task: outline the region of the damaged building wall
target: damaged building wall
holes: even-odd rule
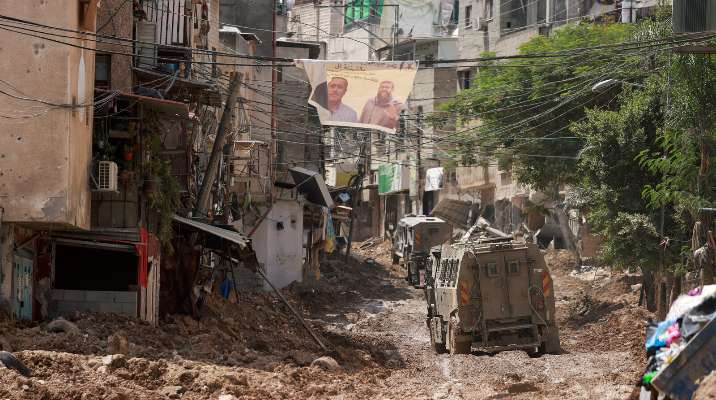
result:
[[[33,100],[23,100],[7,96],[0,97],[0,110],[14,110],[19,118],[0,120],[0,131],[11,133],[0,136],[0,206],[5,209],[4,221],[43,224],[68,227],[90,228],[90,188],[91,132],[93,116],[94,51],[74,47],[53,45],[48,40],[7,32],[0,37],[0,47],[4,56],[0,58],[0,69],[5,80],[12,82],[15,87],[22,88],[22,93],[14,93]],[[93,30],[95,26],[92,8],[96,6],[96,1],[85,2],[79,1],[52,2],[43,0],[28,0],[20,2],[0,2],[0,13],[53,26],[76,30],[85,29]],[[66,39],[70,44],[94,49],[94,41],[87,37],[83,39]]]
[[[129,92],[132,85],[132,58],[115,54],[111,54],[108,52],[118,52],[123,53],[127,51],[123,41],[116,44],[104,43],[97,43],[97,70],[99,76],[101,72],[106,72],[108,80],[104,81],[103,76],[96,77],[97,87],[108,84],[107,89],[119,90]],[[131,39],[133,35],[133,10],[132,3],[122,0],[103,0],[98,10],[97,22],[98,34]],[[103,69],[106,65],[108,69]]]

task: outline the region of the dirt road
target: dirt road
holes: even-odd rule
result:
[[[127,318],[81,315],[74,319],[78,332],[51,333],[45,325],[23,325],[0,321],[0,346],[12,346],[16,356],[34,372],[28,379],[12,371],[0,369],[0,399],[253,399],[363,399],[367,398],[390,399],[624,399],[629,397],[642,367],[643,320],[649,315],[635,305],[637,295],[630,287],[634,279],[595,269],[573,274],[566,254],[552,254],[549,261],[553,266],[563,353],[531,359],[524,351],[450,356],[434,354],[429,345],[421,291],[408,287],[402,279],[402,271],[390,265],[387,244],[358,252],[359,261],[346,264],[337,258],[322,266],[323,278],[318,285],[294,285],[284,292],[327,342],[338,365],[315,360],[323,355],[280,302],[268,295],[245,295],[237,305],[217,300],[205,321],[197,322],[183,316],[170,316],[159,329]],[[128,349],[113,361],[106,356],[115,353],[107,337],[120,331],[129,340]]]
[[[390,398],[483,399],[487,398],[602,399],[624,399],[630,397],[642,366],[641,346],[643,342],[641,321],[648,314],[634,306],[637,294],[631,292],[628,277],[618,278],[603,270],[570,275],[571,265],[563,252],[548,258],[553,266],[560,323],[563,353],[531,358],[523,351],[504,352],[494,355],[474,353],[470,355],[435,354],[430,347],[428,332],[424,322],[425,310],[422,292],[408,288],[400,279],[394,279],[403,272],[394,269],[390,278],[386,278],[386,286],[394,285],[392,293],[402,293],[397,299],[382,301],[378,299],[366,299],[376,312],[365,313],[356,323],[348,325],[352,334],[384,338],[396,347],[401,365],[384,380],[389,389],[380,394]],[[379,260],[388,262],[381,253]]]

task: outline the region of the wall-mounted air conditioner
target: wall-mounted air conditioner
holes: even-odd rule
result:
[[[97,186],[97,191],[117,191],[118,183],[118,168],[116,162],[106,161],[99,161],[98,165]]]

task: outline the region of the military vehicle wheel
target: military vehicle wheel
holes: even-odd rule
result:
[[[546,339],[540,349],[543,353],[554,354],[558,354],[561,352],[561,348],[558,330],[556,326],[546,328]]]
[[[464,335],[459,335],[450,323],[448,326],[448,333],[447,337],[448,343],[448,347],[451,355],[456,354],[469,354],[471,351],[471,337]]]
[[[544,353],[545,344],[543,343],[538,347],[534,348],[527,350],[526,349],[527,355],[531,358],[538,358],[544,354],[545,352]]]
[[[433,349],[437,354],[442,354],[447,352],[446,348],[445,343],[439,343],[434,340],[434,337],[431,333],[431,346]]]
[[[429,330],[430,340],[431,346],[437,354],[441,354],[446,352],[445,340],[444,340],[442,328],[440,332],[435,332],[435,327],[432,322],[433,318],[429,316],[426,321]],[[441,342],[438,342],[434,339],[439,335],[442,340]],[[428,310],[428,314],[432,314],[429,308]],[[442,327],[445,324],[440,323]]]

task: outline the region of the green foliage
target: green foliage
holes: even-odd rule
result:
[[[463,129],[457,137],[459,144],[454,150],[464,164],[478,163],[486,158],[497,159],[501,167],[511,167],[519,182],[545,191],[565,184],[576,189],[566,200],[570,206],[587,211],[592,230],[605,238],[601,257],[606,263],[623,268],[653,268],[663,260],[668,268],[678,274],[687,269],[691,228],[702,206],[714,207],[716,197],[716,118],[716,63],[710,55],[686,55],[664,51],[628,50],[603,46],[614,43],[670,39],[672,34],[669,10],[660,9],[655,19],[636,24],[588,24],[568,25],[548,37],[538,35],[520,48],[520,55],[562,52],[567,56],[555,58],[540,57],[488,63],[481,67],[471,89],[462,92],[444,108],[454,113]],[[589,89],[593,84],[608,79],[632,83],[616,85],[600,93],[592,93]],[[579,48],[599,47],[599,51],[582,52]],[[661,242],[671,243],[662,249]]]
[[[606,96],[595,96],[588,90],[596,77],[609,74],[611,78],[626,78],[631,72],[617,67],[626,62],[638,62],[638,57],[625,57],[614,49],[606,48],[602,51],[576,54],[557,58],[531,58],[489,63],[480,67],[471,89],[461,91],[455,99],[443,108],[456,114],[460,125],[467,126],[478,125],[473,128],[465,128],[462,134],[457,136],[459,143],[456,150],[464,164],[470,164],[481,158],[494,157],[496,152],[500,153],[499,159],[502,164],[511,165],[519,181],[540,189],[550,188],[563,183],[575,183],[579,178],[576,169],[576,160],[569,157],[577,155],[582,142],[569,138],[568,122],[583,119],[585,107],[603,104],[610,99]],[[633,33],[633,26],[628,24],[583,24],[567,25],[550,36],[537,36],[520,47],[519,52],[524,55],[536,55],[553,52],[568,52],[583,48],[626,41]]]
[[[603,232],[605,238],[601,252],[602,260],[612,266],[633,271],[636,267],[651,268],[658,266],[660,250],[659,243],[659,235],[656,228],[647,215],[636,213],[628,213],[620,212],[612,218],[610,223],[605,225]],[[607,216],[594,213],[590,218],[601,223],[605,221]]]
[[[158,213],[158,224],[155,233],[165,248],[171,251],[171,240],[173,236],[172,224],[174,215],[180,204],[180,184],[172,174],[171,160],[162,159],[161,152],[163,146],[160,138],[161,127],[156,116],[146,119],[146,132],[148,137],[147,146],[149,157],[145,164],[147,181],[154,186],[154,190],[148,194],[149,206]]]
[[[170,161],[162,160],[156,160],[150,164],[150,169],[153,177],[156,181],[158,189],[148,195],[150,207],[157,211],[159,215],[159,223],[156,234],[166,249],[171,247],[170,243],[173,236],[172,224],[174,215],[180,203],[180,186],[176,179],[171,173],[171,165]]]
[[[610,217],[619,212],[645,212],[647,207],[641,194],[643,186],[656,184],[657,178],[654,173],[640,167],[637,157],[645,151],[650,152],[659,151],[655,142],[659,128],[663,120],[663,87],[657,78],[647,84],[646,89],[634,90],[628,88],[615,100],[619,108],[611,109],[596,108],[587,110],[585,120],[573,124],[570,129],[572,133],[584,139],[584,146],[580,153],[580,158],[577,166],[580,176],[579,186],[589,195],[589,208],[602,207],[607,208],[611,213]]]
[[[713,206],[715,194],[712,183],[716,178],[716,171],[710,167],[716,160],[714,152],[716,148],[716,103],[716,64],[709,55],[676,55],[672,61],[668,72],[670,76],[670,102],[665,126],[660,132],[657,142],[660,148],[658,152],[643,151],[639,158],[642,165],[649,170],[662,176],[660,182],[644,187],[643,194],[653,207],[671,203],[687,210],[693,219],[697,217],[699,207]]]

